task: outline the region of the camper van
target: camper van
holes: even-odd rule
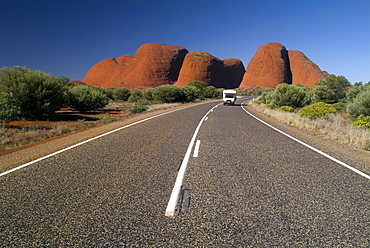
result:
[[[236,91],[234,90],[224,90],[223,93],[223,104],[226,105],[226,104],[231,105],[235,105],[236,99],[237,98],[236,95]]]

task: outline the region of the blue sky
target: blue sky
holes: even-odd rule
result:
[[[115,58],[125,54],[133,55],[140,45],[151,42],[182,46],[191,51],[207,52],[221,59],[236,58],[241,59],[246,67],[259,46],[269,42],[280,42],[289,50],[299,50],[322,69],[336,75],[343,75],[352,83],[361,81],[370,82],[370,1],[366,0],[208,0],[0,0],[0,67],[19,65],[76,80],[82,80],[89,69],[98,62],[107,58]]]

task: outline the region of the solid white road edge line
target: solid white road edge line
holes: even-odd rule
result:
[[[315,148],[307,144],[280,130],[267,123],[260,119],[255,116],[246,110],[243,106],[244,101],[241,105],[241,108],[248,114],[254,118],[278,132],[297,142],[318,153],[341,165],[364,177],[368,179],[370,179],[370,176],[364,173],[357,169],[356,169],[349,165]]]
[[[40,158],[27,163],[19,166],[7,171],[0,173],[0,177],[8,174],[15,171],[33,164],[50,157],[54,156],[58,154],[76,147],[94,140],[110,134],[121,130],[135,125],[155,118],[171,113],[188,108],[192,107],[197,105],[193,105],[191,106],[190,106],[174,110],[164,113],[154,116],[144,119],[116,129],[100,135],[79,143],[66,148],[50,154]],[[201,103],[204,104],[206,103]]]
[[[200,145],[200,140],[197,140],[194,151],[193,156],[194,157],[198,157]]]
[[[184,157],[180,168],[171,194],[168,204],[166,209],[165,216],[170,217],[174,217],[178,200],[182,184],[186,169],[196,137],[203,122],[209,113],[212,112],[214,108],[216,108],[219,104],[210,109],[203,117],[199,123],[197,127],[189,144],[188,148]]]

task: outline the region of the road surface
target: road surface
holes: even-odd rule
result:
[[[260,122],[245,112],[240,105],[240,99],[237,106],[224,106],[216,102],[200,104],[144,121],[59,153],[0,177],[0,247],[231,247],[369,247],[370,230],[369,225],[369,179],[302,145]],[[182,166],[186,166],[175,211],[172,217],[168,216],[168,208],[175,184]]]

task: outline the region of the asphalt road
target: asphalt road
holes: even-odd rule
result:
[[[199,145],[198,157],[193,157],[194,152],[192,148],[182,186],[183,197],[173,218],[165,216],[166,209],[176,178],[194,132],[207,112],[218,103],[213,102],[198,105],[158,117],[121,130],[48,158],[6,175],[0,177],[0,247],[7,247],[323,247],[370,247],[369,196],[370,184],[369,180],[275,131],[245,113],[240,106],[228,106],[218,105],[204,120],[196,137]]]

